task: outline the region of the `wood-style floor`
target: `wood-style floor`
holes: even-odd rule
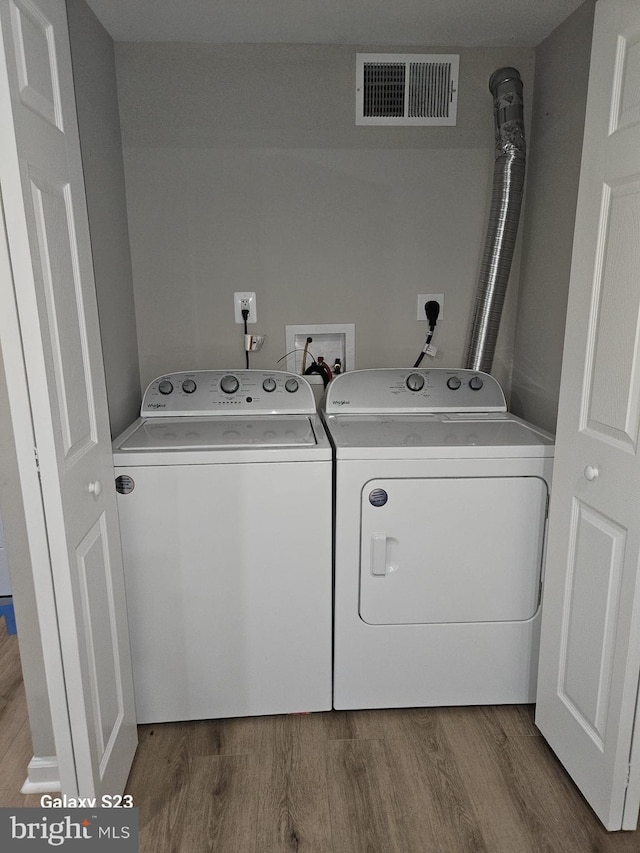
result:
[[[20,790],[28,774],[28,764],[33,754],[19,654],[17,635],[7,636],[4,618],[0,618],[0,807],[39,806],[40,797],[20,795]]]
[[[530,707],[492,707],[333,712],[303,716],[259,718],[140,726],[140,746],[127,789],[140,809],[142,852],[283,853],[290,850],[312,853],[544,853],[639,853],[640,833],[606,833],[533,726]]]
[[[303,716],[253,718],[141,726],[139,748],[127,788],[140,810],[140,853],[284,853],[467,853],[640,853],[640,833],[606,833],[534,727],[529,706],[490,707],[333,712]],[[39,797],[19,795],[31,752],[16,637],[8,637],[0,623],[0,806],[39,805]]]

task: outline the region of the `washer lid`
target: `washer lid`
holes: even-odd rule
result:
[[[360,458],[421,457],[432,458],[474,456],[552,456],[554,452],[554,438],[508,413],[453,413],[448,414],[400,415],[326,415],[326,423],[339,457]]]
[[[114,443],[114,450],[126,452],[168,450],[203,450],[241,448],[273,448],[308,447],[316,445],[316,436],[309,417],[303,415],[286,417],[186,418],[163,418],[143,419],[134,430],[125,435],[122,441]]]

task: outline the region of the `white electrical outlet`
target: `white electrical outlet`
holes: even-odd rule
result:
[[[244,320],[242,314],[242,309],[249,308],[249,313],[247,322],[254,325],[257,321],[257,315],[256,296],[255,292],[234,292],[234,315],[236,324],[243,324]]]
[[[435,301],[439,303],[440,309],[438,320],[439,324],[443,318],[444,294],[418,294],[417,299],[417,320],[427,322],[425,311],[425,304],[430,301]]]

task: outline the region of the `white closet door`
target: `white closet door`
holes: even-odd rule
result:
[[[637,0],[599,0],[597,5],[572,266],[549,529],[548,556],[544,591],[537,715],[538,726],[607,829],[635,828],[639,804],[638,786],[628,786],[640,663],[640,8]]]
[[[24,495],[28,528],[33,517],[44,516],[63,673],[47,670],[48,686],[58,706],[53,714],[57,749],[66,749],[63,716],[59,712],[60,695],[65,697],[72,742],[75,781],[66,771],[68,755],[59,756],[66,791],[86,796],[123,791],[137,742],[123,576],[103,367],[64,0],[0,0],[0,113],[4,116],[0,133],[0,175],[9,260],[5,265],[0,297],[5,323],[19,326],[23,354],[13,342],[4,348],[11,403],[20,396],[15,377],[25,370],[34,439],[39,459],[41,496]],[[35,459],[21,451],[18,462],[26,482]],[[41,558],[33,533],[31,543],[33,562]],[[25,423],[14,414],[14,427],[24,429]],[[58,643],[50,628],[45,643]]]

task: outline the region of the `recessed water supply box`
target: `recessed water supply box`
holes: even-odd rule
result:
[[[315,359],[322,357],[332,370],[339,359],[342,372],[355,369],[355,324],[347,323],[345,324],[319,324],[285,325],[286,338],[287,370],[302,375]],[[317,374],[312,374],[305,377],[313,384],[322,384],[322,377]],[[305,346],[307,346],[307,353],[305,361]],[[307,344],[307,338],[311,338],[311,342]]]

